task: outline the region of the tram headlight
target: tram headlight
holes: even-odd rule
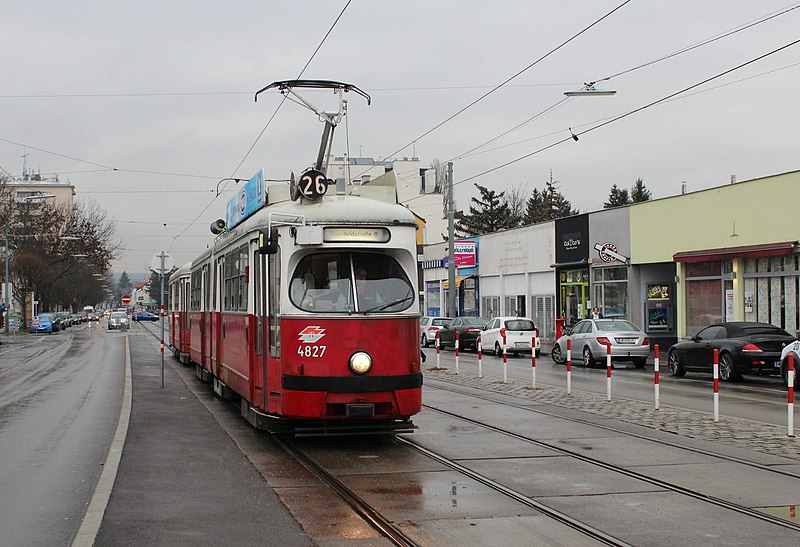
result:
[[[365,352],[357,352],[351,356],[349,362],[349,366],[352,372],[358,375],[363,375],[370,371],[372,364],[372,358]]]

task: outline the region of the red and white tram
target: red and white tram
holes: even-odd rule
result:
[[[410,430],[412,416],[420,411],[422,379],[418,341],[419,308],[417,284],[416,239],[417,221],[412,212],[397,203],[393,171],[364,185],[330,184],[321,171],[313,168],[302,175],[298,183],[265,185],[261,171],[230,201],[225,221],[217,221],[211,230],[220,233],[208,250],[170,277],[172,343],[174,354],[191,360],[201,378],[212,381],[217,394],[240,399],[242,412],[255,426],[275,430],[291,429],[298,434],[325,434]]]
[[[169,325],[169,345],[177,359],[185,363],[189,363],[190,332],[188,328],[188,307],[190,272],[190,264],[185,264],[172,273],[169,279],[169,295],[168,299],[169,305],[168,315]]]

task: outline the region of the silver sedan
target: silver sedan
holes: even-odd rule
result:
[[[644,368],[650,353],[650,342],[648,337],[635,325],[629,321],[621,319],[586,319],[579,322],[555,342],[551,355],[553,360],[557,363],[562,364],[566,362],[567,340],[571,339],[571,349],[573,355],[581,355],[584,366],[592,368],[597,362],[604,363],[607,355],[607,344],[611,345],[612,362],[625,361],[631,361],[636,368]]]

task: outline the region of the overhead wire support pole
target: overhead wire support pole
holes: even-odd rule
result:
[[[6,223],[4,230],[4,247],[5,245],[4,254],[4,302],[5,306],[4,315],[4,332],[9,333],[9,324],[11,316],[10,311],[9,286],[9,261],[8,224]]]
[[[454,211],[453,188],[453,163],[448,161],[447,184],[448,238],[448,297],[447,301],[448,317],[457,317],[456,304],[456,283],[454,253]]]

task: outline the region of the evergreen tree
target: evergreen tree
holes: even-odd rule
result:
[[[150,273],[150,281],[148,285],[148,293],[151,299],[157,303],[161,303],[161,276],[158,272],[151,270]],[[165,300],[164,304],[166,307],[166,297],[167,289],[166,280],[165,278],[164,295]]]
[[[531,194],[526,203],[526,209],[523,222],[526,225],[552,220],[578,214],[579,210],[573,210],[571,202],[564,197],[558,189],[558,181],[555,181],[551,171],[550,179],[545,182],[545,186],[543,190],[534,189]]]
[[[620,189],[615,183],[610,190],[608,201],[603,204],[605,209],[627,205],[631,203],[631,199],[627,189]]]
[[[131,281],[126,271],[123,271],[119,278],[118,283],[118,285],[121,290],[124,289],[129,288],[132,286]]]
[[[649,190],[647,190],[641,178],[637,178],[635,183],[631,190],[630,196],[633,203],[637,203],[647,201],[651,199],[651,194]]]
[[[457,237],[465,237],[492,233],[515,226],[514,225],[509,204],[505,199],[505,192],[498,193],[476,183],[475,187],[480,191],[480,198],[471,197],[471,203],[468,214],[461,214],[455,226]]]

